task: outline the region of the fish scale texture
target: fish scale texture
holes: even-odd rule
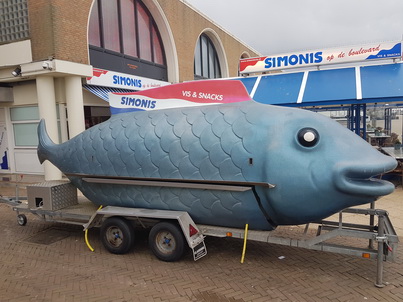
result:
[[[244,118],[236,119],[236,126],[234,116],[230,117],[226,120],[225,112],[213,116],[203,112],[203,109],[187,111],[184,115],[179,111],[172,111],[166,114],[158,112],[140,112],[144,114],[121,114],[112,118],[107,122],[94,127],[68,142],[68,156],[64,157],[63,168],[72,172],[99,175],[157,178],[194,179],[246,181],[242,171],[248,164],[248,160],[251,156],[243,142],[243,133],[253,125]],[[238,108],[232,109],[231,115],[244,116],[245,114]],[[71,162],[78,163],[74,168]],[[85,152],[76,152],[81,149]]]
[[[247,102],[249,106],[242,104],[223,106],[209,106],[120,114],[101,124],[95,126],[63,144],[53,146],[58,149],[50,152],[54,155],[51,161],[65,173],[72,173],[93,175],[198,180],[252,181],[259,178],[258,171],[250,165],[249,158],[256,156],[250,142],[250,137],[255,135],[256,127],[247,116],[251,106],[259,104]],[[250,223],[252,227],[265,229],[270,228],[251,191],[240,192],[138,186],[98,184],[87,183],[76,177],[68,177],[95,204],[188,211],[197,224],[199,223],[243,227],[245,223]]]

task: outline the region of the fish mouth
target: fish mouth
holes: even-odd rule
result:
[[[375,164],[367,164],[347,163],[341,164],[336,168],[335,179],[335,186],[341,191],[350,194],[356,195],[373,196],[373,197],[387,195],[393,192],[395,188],[393,184],[380,178],[381,175],[394,169],[398,165],[395,159],[386,157],[386,158]]]

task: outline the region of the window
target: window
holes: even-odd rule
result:
[[[111,115],[109,107],[89,106],[84,106],[85,124],[85,128],[87,129],[95,125],[105,121],[109,119]]]
[[[136,30],[137,26],[134,12],[135,8],[133,1],[127,0],[123,0],[125,1],[121,1],[121,12],[122,24],[124,24],[124,30],[122,33],[123,49],[123,53],[134,57],[138,57],[137,46],[137,40],[132,37],[136,37]]]
[[[221,70],[216,50],[212,42],[208,36],[204,34],[202,34],[199,39],[196,46],[194,58],[194,78],[196,79],[221,78]]]
[[[140,57],[148,61],[152,61],[152,52],[151,37],[150,18],[145,9],[140,5],[138,7],[138,23],[139,29],[140,51]]]
[[[29,37],[28,11],[27,0],[10,0],[8,1],[0,1],[0,43],[10,42],[25,39]]]
[[[103,39],[104,48],[118,52],[120,51],[120,41],[119,28],[118,9],[118,5],[116,0],[101,0],[102,27]]]
[[[101,45],[100,35],[99,14],[98,2],[96,1],[95,1],[92,9],[90,18],[89,23],[90,21],[89,28],[91,29],[89,32],[89,43],[96,46],[100,47]]]
[[[153,54],[154,62],[158,64],[164,65],[164,55],[162,46],[161,41],[159,37],[159,33],[157,31],[155,27],[153,27],[152,30],[153,45],[155,46],[153,49]]]
[[[150,13],[144,4],[139,0],[96,0],[91,12],[89,24],[89,44],[103,49],[107,51],[111,51],[161,65],[165,65],[165,58],[163,46],[158,29]]]
[[[14,136],[15,147],[28,148],[36,148],[38,145],[38,141],[37,128],[40,120],[38,107],[34,106],[29,107],[20,107],[10,108],[10,113]],[[59,115],[59,111],[57,110],[58,125],[59,137],[59,142],[61,135],[60,128]]]
[[[39,121],[39,114],[38,107],[19,107],[17,108],[11,108],[10,110],[11,120],[13,125],[14,139],[16,147],[36,147],[38,144],[37,128]]]

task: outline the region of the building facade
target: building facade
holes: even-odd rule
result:
[[[49,134],[55,142],[64,142],[92,125],[106,120],[110,116],[108,102],[104,99],[108,91],[133,91],[175,83],[209,78],[234,77],[238,75],[239,58],[258,57],[258,53],[213,22],[182,0],[0,0],[0,173],[44,173],[47,179],[61,179],[61,172],[47,162],[43,167],[36,157],[37,136],[36,129],[39,119],[45,119]]]

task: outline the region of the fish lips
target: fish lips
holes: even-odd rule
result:
[[[334,175],[335,177],[335,186],[341,191],[348,194],[374,197],[386,195],[392,193],[395,188],[393,184],[379,178],[374,178],[374,176],[380,175],[393,170],[397,165],[397,161],[390,157],[385,157],[385,158],[370,164],[366,163],[348,162],[339,163],[336,167]]]

